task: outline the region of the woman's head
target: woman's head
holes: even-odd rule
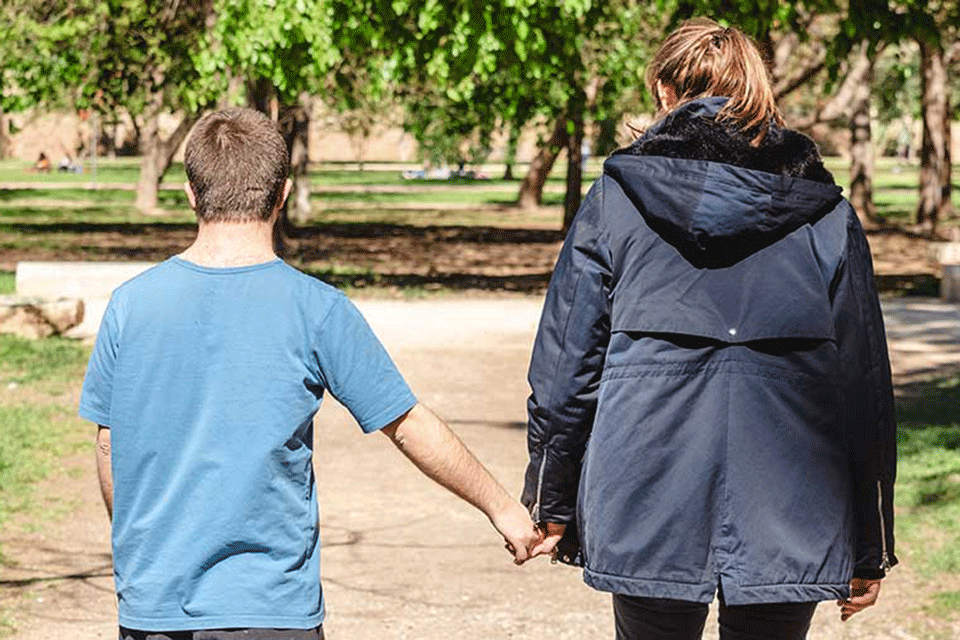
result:
[[[646,82],[660,110],[668,111],[680,104],[703,97],[720,96],[731,98],[717,117],[724,120],[732,120],[744,131],[756,131],[751,143],[760,144],[771,120],[783,125],[782,117],[777,109],[764,60],[752,40],[737,28],[725,28],[707,18],[697,18],[685,22],[665,39],[647,69]]]

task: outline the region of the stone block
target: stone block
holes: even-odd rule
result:
[[[55,335],[61,335],[82,322],[84,315],[84,304],[82,300],[62,298],[53,300],[47,300],[35,297],[0,296],[0,333],[12,334],[31,339],[43,338]]]

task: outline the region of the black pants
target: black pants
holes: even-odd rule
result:
[[[235,629],[182,631],[172,632],[160,632],[133,630],[120,627],[119,640],[325,640],[322,626],[315,629],[303,630],[281,629]]]
[[[698,640],[702,636],[708,611],[708,604],[678,600],[636,597],[614,594],[613,601],[617,640]],[[763,604],[727,606],[720,592],[719,627],[721,640],[802,640],[806,637],[817,602]]]

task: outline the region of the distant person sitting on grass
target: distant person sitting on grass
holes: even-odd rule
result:
[[[525,509],[508,494],[441,420],[418,403],[392,361],[354,305],[337,290],[288,266],[272,253],[271,230],[290,188],[288,151],[274,124],[254,110],[230,109],[208,115],[196,125],[186,149],[187,195],[200,223],[196,240],[189,248],[119,287],[110,299],[89,364],[80,403],[80,416],[99,424],[97,458],[104,500],[112,517],[113,557],[121,639],[317,639],[323,636],[324,603],[319,578],[319,526],[313,458],[313,420],[326,390],[347,407],[365,432],[381,431],[427,475],[485,513],[504,538],[517,563],[524,562],[540,537]]]
[[[74,162],[70,154],[65,154],[58,163],[58,171],[63,172],[78,173],[82,173],[82,166]]]
[[[39,157],[33,165],[30,170],[33,172],[44,173],[49,173],[51,169],[51,164],[49,159],[44,152],[40,152]]]

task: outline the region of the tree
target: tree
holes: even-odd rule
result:
[[[283,252],[286,238],[297,234],[290,218],[303,222],[309,214],[308,151],[309,120],[312,108],[309,96],[321,92],[324,80],[340,56],[332,43],[338,17],[333,10],[333,4],[326,0],[276,0],[267,4],[256,0],[216,0],[217,18],[195,59],[207,86],[216,93],[228,92],[232,78],[242,78],[248,89],[248,97],[253,106],[276,118],[291,153],[291,177],[294,183],[292,195],[284,209],[275,234],[275,245],[278,252]]]
[[[939,222],[952,217],[951,187],[950,127],[951,123],[946,59],[943,46],[938,37],[929,36],[916,38],[920,48],[921,65],[922,109],[923,118],[920,157],[920,175],[919,200],[916,219],[922,230],[930,234],[934,233]]]
[[[380,50],[400,86],[409,88],[400,98],[408,105],[406,122],[422,144],[460,150],[462,140],[486,141],[496,127],[512,131],[537,121],[545,121],[550,131],[521,186],[518,202],[539,204],[544,183],[561,147],[568,150],[567,194],[565,200],[565,224],[569,223],[579,204],[582,176],[578,158],[586,119],[593,114],[601,118],[621,103],[625,93],[635,92],[648,47],[649,26],[660,22],[659,13],[646,3],[632,0],[597,2],[590,0],[501,0],[484,4],[462,0],[444,3],[433,0],[366,0],[359,10],[370,17],[371,29],[389,43],[392,51]]]
[[[868,42],[863,42],[857,50],[854,66],[863,69],[863,80],[857,83],[851,103],[849,126],[851,134],[850,202],[864,225],[875,223],[876,217],[873,196],[873,156],[871,122],[871,91],[873,83],[873,58]]]
[[[949,87],[946,69],[948,60],[947,47],[957,40],[957,26],[960,22],[960,4],[953,0],[907,0],[892,7],[885,3],[877,3],[866,0],[852,0],[841,36],[837,44],[838,49],[851,48],[854,39],[863,39],[874,45],[881,43],[895,44],[908,39],[915,40],[920,47],[923,136],[920,152],[919,202],[916,221],[925,232],[933,234],[939,221],[952,215],[951,194],[950,123]]]
[[[36,105],[90,109],[105,115],[126,112],[135,120],[142,117],[143,158],[135,205],[147,212],[157,207],[157,186],[205,102],[200,98],[197,73],[191,55],[212,18],[210,0],[191,2],[155,2],[148,0],[52,0],[41,4],[24,0],[9,0],[4,14],[5,32],[20,35],[15,44],[5,39],[1,48],[4,86],[3,110],[21,110]],[[162,113],[180,113],[180,121],[166,139],[160,134],[159,119]]]

